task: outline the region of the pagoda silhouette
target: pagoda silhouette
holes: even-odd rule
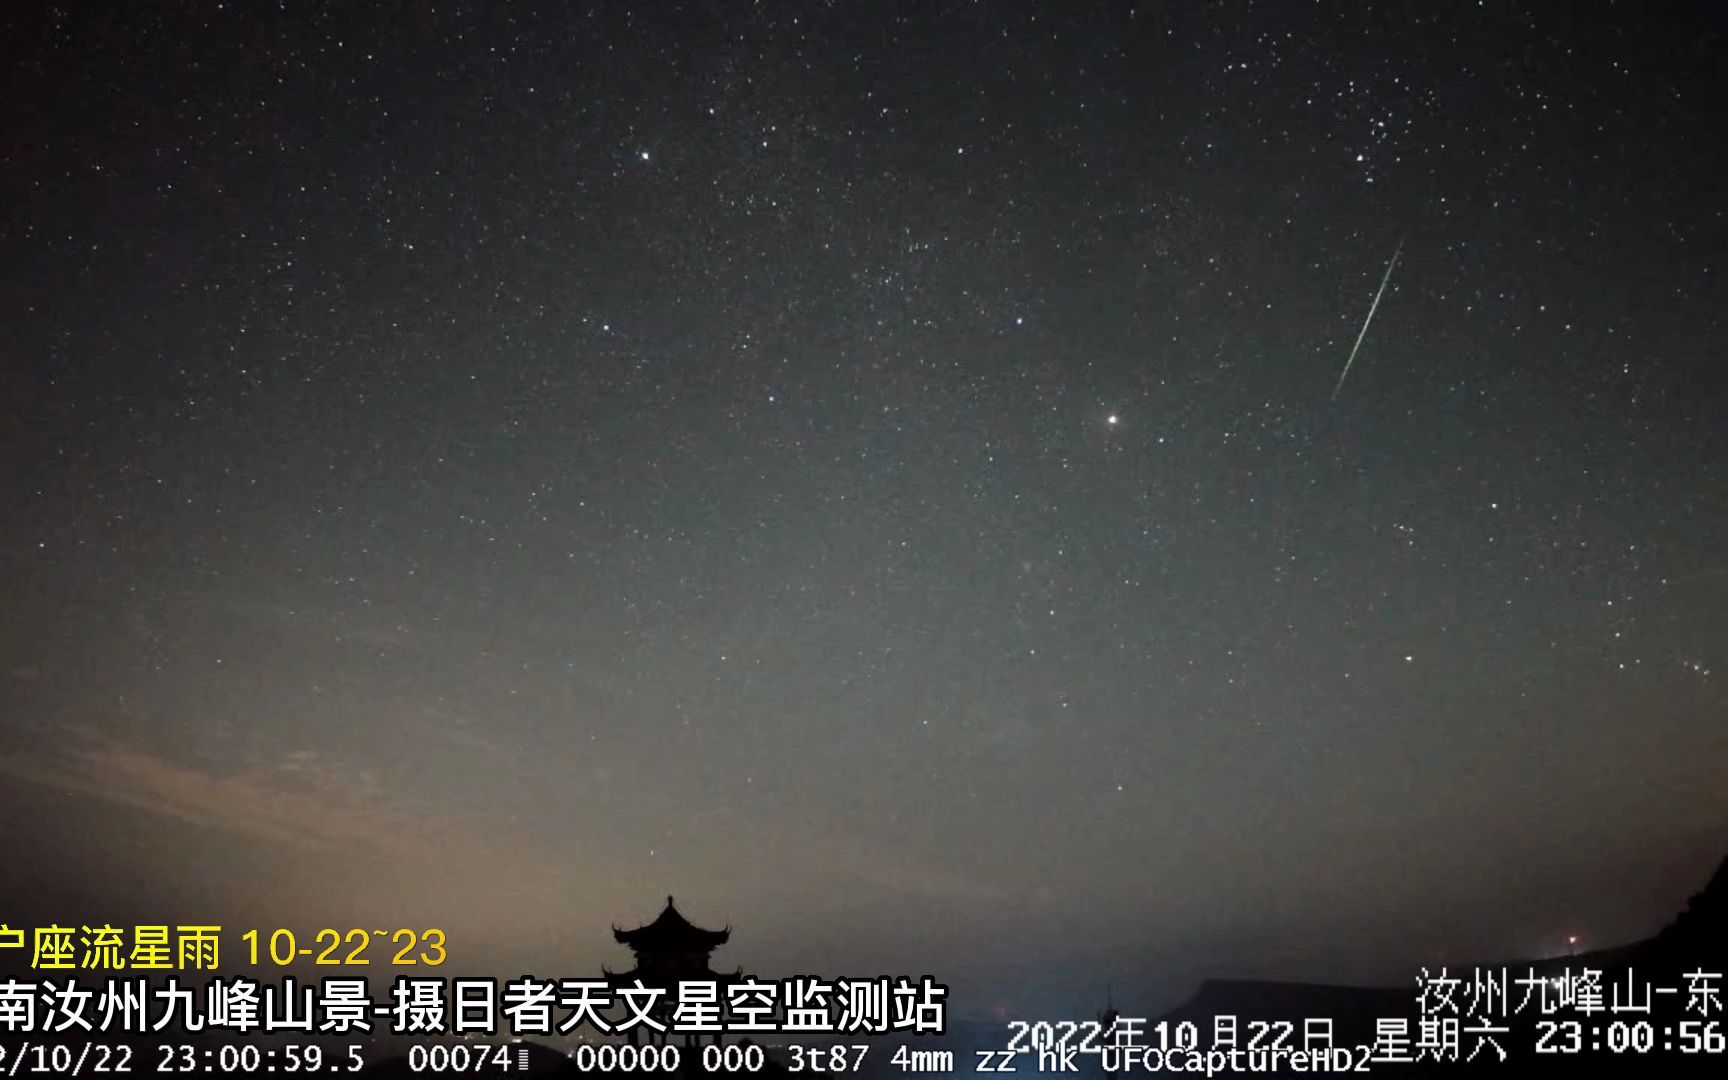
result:
[[[712,951],[728,941],[731,929],[711,930],[694,926],[675,908],[673,896],[668,896],[665,908],[653,922],[628,931],[613,925],[614,939],[632,950],[636,965],[628,972],[615,973],[603,967],[603,972],[613,989],[641,986],[665,991],[648,1014],[669,1030],[680,981],[715,982],[724,1000],[725,987],[744,979],[741,967],[730,974],[714,972],[709,965]],[[649,1029],[648,1036],[653,1044],[664,1045],[668,1031]],[[643,1024],[631,1027],[627,1033],[630,1043],[636,1046]],[[698,1046],[698,1033],[685,1033],[685,1047]],[[714,1031],[712,1041],[718,1045],[721,1033]]]

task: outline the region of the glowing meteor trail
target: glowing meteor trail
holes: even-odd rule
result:
[[[1401,252],[1403,240],[1401,238],[1389,263],[1369,311],[1333,392],[1332,400],[1335,401],[1348,375],[1388,284]]]

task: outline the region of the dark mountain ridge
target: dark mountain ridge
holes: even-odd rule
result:
[[[1723,973],[1728,954],[1728,862],[1727,858],[1682,912],[1653,937],[1618,947],[1576,955],[1447,969],[1444,976],[1460,980],[1450,1000],[1458,1004],[1433,1013],[1457,1019],[1461,1030],[1457,1061],[1372,1064],[1376,1074],[1419,1076],[1493,1071],[1498,1076],[1570,1075],[1603,1065],[1633,1069],[1642,1076],[1720,1075],[1728,1055],[1715,1048],[1728,1039]],[[1245,980],[1207,980],[1187,1002],[1157,1019],[1172,1025],[1194,1023],[1201,1047],[1210,1045],[1217,1017],[1237,1018],[1239,1046],[1255,1035],[1265,1043],[1284,1033],[1286,1046],[1300,1049],[1306,1022],[1321,1018],[1332,1021],[1336,1046],[1372,1046],[1381,1020],[1405,1021],[1413,1056],[1423,1038],[1420,988],[1414,976],[1409,987],[1366,987]],[[1474,972],[1504,973],[1506,997],[1500,1008],[1472,1017]],[[1566,991],[1588,972],[1595,972],[1603,1006],[1592,1013],[1579,1008]],[[1649,1052],[1615,1051],[1613,1047],[1647,1034],[1631,1027],[1648,1024]],[[1651,1011],[1615,1008],[1648,1000]],[[1507,1053],[1504,1062],[1482,1034]],[[1658,988],[1647,998],[1639,987]],[[1464,1061],[1474,1047],[1476,1060]],[[1294,1071],[1261,1075],[1300,1075]]]

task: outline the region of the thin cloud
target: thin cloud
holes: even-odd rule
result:
[[[125,806],[244,836],[317,849],[361,845],[401,853],[418,840],[414,817],[381,803],[365,773],[347,777],[315,753],[303,751],[288,755],[272,769],[253,769],[224,776],[110,741],[90,737],[87,744],[55,758],[0,754],[0,772],[26,782],[84,793]]]
[[[245,770],[225,774],[177,761],[86,731],[77,746],[49,755],[0,754],[0,774],[28,783],[77,792],[122,806],[245,837],[309,850],[373,852],[401,863],[421,863],[434,851],[441,861],[457,860],[493,879],[511,880],[520,889],[532,877],[538,894],[553,895],[576,876],[589,885],[606,880],[627,897],[642,873],[566,850],[578,837],[538,837],[427,809],[390,794],[374,773],[314,749],[297,749]],[[925,863],[838,826],[758,817],[710,809],[686,818],[704,835],[751,835],[753,855],[721,857],[691,853],[680,874],[743,888],[738,872],[757,882],[807,874],[811,853],[822,851],[827,874],[841,881],[854,897],[874,892],[892,899],[960,908],[1039,906],[1035,892]]]

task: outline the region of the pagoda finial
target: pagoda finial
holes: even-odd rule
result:
[[[673,907],[673,896],[669,894],[667,897],[667,904],[668,908]]]
[[[1107,982],[1106,989],[1106,1010],[1098,1017],[1103,1034],[1110,1034],[1114,1032],[1116,1023],[1120,1016],[1113,1003],[1113,996],[1111,984]]]

